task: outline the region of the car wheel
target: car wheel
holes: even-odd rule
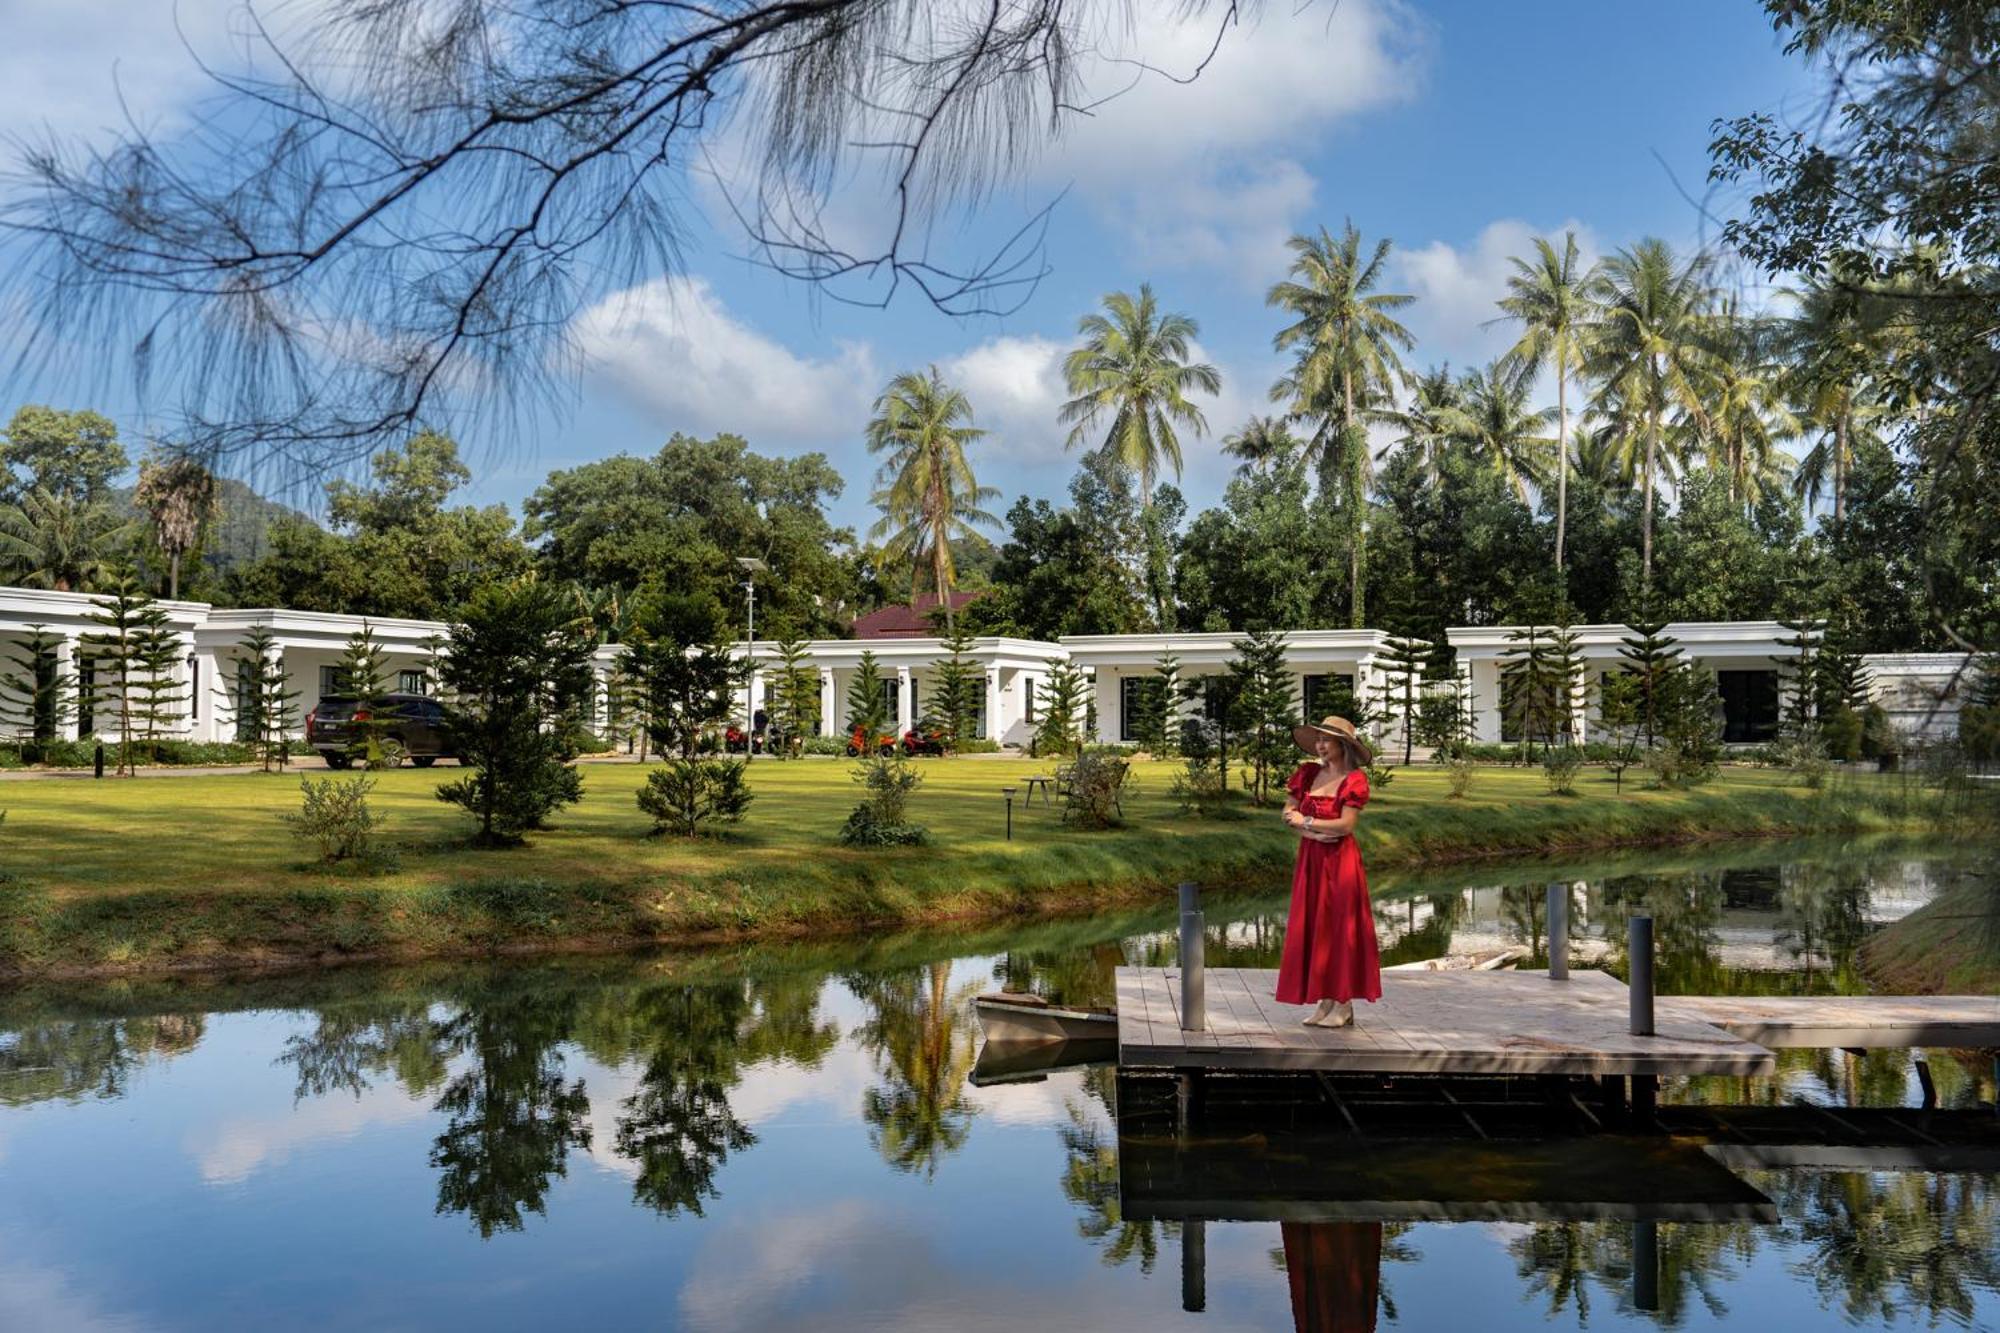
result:
[[[332,751],[322,751],[321,755],[327,767],[336,770],[346,770],[352,767],[352,757],[346,754]]]
[[[436,764],[438,756],[414,756],[412,759],[413,764],[419,768],[430,768]]]

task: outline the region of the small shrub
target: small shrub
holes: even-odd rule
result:
[[[1459,799],[1467,795],[1474,779],[1476,767],[1472,759],[1462,753],[1448,755],[1441,761],[1447,776],[1450,798]]]
[[[888,755],[879,755],[862,760],[852,769],[854,781],[865,789],[866,795],[850,814],[839,834],[842,844],[858,846],[918,845],[927,841],[927,829],[907,821],[908,797],[923,783],[923,775],[899,752]]]
[[[1862,716],[1851,709],[1842,707],[1826,716],[1820,728],[1820,735],[1826,757],[1844,762],[1853,762],[1861,759],[1864,727]]]
[[[845,756],[848,738],[841,736],[812,736],[804,738],[800,743],[799,752],[804,755],[825,756]]]
[[[990,738],[979,737],[960,740],[954,747],[954,754],[985,754],[998,753],[1001,749],[1000,743]]]
[[[1130,759],[1113,746],[1087,748],[1072,762],[1067,786],[1064,818],[1086,829],[1106,829],[1123,823],[1120,796],[1130,770]]]
[[[670,831],[684,837],[696,837],[709,822],[739,822],[754,797],[745,783],[746,765],[742,760],[670,758],[660,769],[648,774],[647,785],[636,793],[637,806],[655,820],[649,837]]]
[[[1775,764],[1790,770],[1801,785],[1813,790],[1823,788],[1833,765],[1826,746],[1820,737],[1809,732],[1785,738],[1769,747]]]
[[[1576,780],[1584,762],[1580,747],[1556,745],[1545,750],[1542,762],[1543,773],[1549,792],[1556,795],[1573,795]]]
[[[1366,766],[1364,770],[1371,790],[1385,788],[1394,780],[1395,767],[1386,761],[1378,751],[1375,762]]]
[[[335,863],[364,857],[370,853],[373,835],[379,824],[366,802],[375,785],[375,779],[301,778],[302,804],[300,813],[279,815],[297,837],[317,846],[322,862]]]

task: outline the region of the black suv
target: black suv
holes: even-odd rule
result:
[[[384,740],[393,742],[419,767],[429,767],[448,754],[442,731],[443,709],[438,700],[419,694],[393,693],[382,696],[376,712],[385,724],[381,734]],[[355,762],[357,738],[353,724],[357,719],[356,700],[353,696],[323,696],[306,718],[306,742],[319,752],[329,768],[347,769]],[[360,714],[360,721],[369,721],[367,714]]]

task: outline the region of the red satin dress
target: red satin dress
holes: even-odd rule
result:
[[[1357,846],[1351,836],[1329,843],[1300,839],[1288,924],[1275,998],[1285,1004],[1306,1004],[1321,1001],[1380,1000],[1381,988],[1377,942],[1364,871]],[[1308,795],[1320,765],[1310,761],[1301,765],[1286,785],[1303,813],[1318,821],[1335,819],[1343,807],[1362,808],[1370,796],[1365,772],[1349,771],[1331,795]]]

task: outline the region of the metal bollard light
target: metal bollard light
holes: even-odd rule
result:
[[[1569,887],[1567,882],[1551,882],[1547,887],[1547,905],[1546,909],[1548,944],[1548,976],[1550,980],[1568,980],[1569,924]]]
[[[1628,990],[1631,1034],[1651,1036],[1655,1033],[1654,1008],[1654,953],[1653,920],[1649,915],[1635,915],[1628,919],[1628,949],[1629,971]]]
[[[1017,788],[1006,786],[1003,790],[1006,802],[1006,839],[1011,842],[1012,822],[1012,805]]]
[[[102,779],[104,775],[105,763],[105,751],[102,742],[95,744],[93,765],[94,771],[93,776],[97,779]]]
[[[1185,1031],[1206,1031],[1205,996],[1204,927],[1203,914],[1199,908],[1198,885],[1184,881],[1179,886],[1181,912],[1179,942],[1181,977],[1180,1027]]]

